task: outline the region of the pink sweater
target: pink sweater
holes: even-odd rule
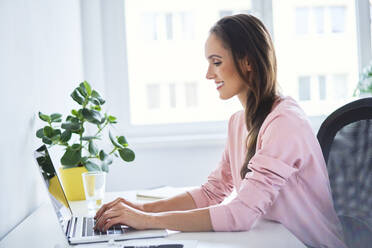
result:
[[[339,248],[346,247],[342,240],[342,228],[334,209],[326,167],[320,146],[305,114],[292,98],[286,97],[277,102],[261,126],[258,137],[256,151],[248,165],[252,172],[247,173],[243,181],[240,176],[240,171],[246,155],[246,138],[248,133],[245,124],[244,111],[237,112],[230,118],[228,128],[228,140],[219,165],[210,175],[207,182],[199,188],[189,192],[192,196],[198,208],[210,206],[209,210],[214,231],[237,231],[250,230],[259,217],[270,220],[280,222],[305,244],[315,247],[326,247]],[[230,202],[226,204],[219,204],[236,188],[237,196]]]

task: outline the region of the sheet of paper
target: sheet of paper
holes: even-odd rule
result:
[[[154,199],[154,200],[158,199],[162,199],[172,197],[189,190],[194,188],[196,187],[177,187],[166,186],[162,187],[148,190],[142,190],[137,192],[136,196],[137,198],[148,199]]]

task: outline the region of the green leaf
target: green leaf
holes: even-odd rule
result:
[[[72,145],[71,148],[72,150],[76,151],[81,150],[82,146],[79,144],[76,143]]]
[[[82,140],[87,141],[95,139],[99,139],[99,137],[95,136],[85,136],[81,138]]]
[[[78,112],[78,116],[76,116],[80,119],[84,118],[83,117],[82,113],[82,109],[79,109]]]
[[[63,169],[75,168],[78,166],[76,165],[62,165],[63,167]]]
[[[91,95],[92,97],[97,99],[99,101],[100,105],[103,105],[105,102],[105,100],[101,97],[97,91],[93,90]]]
[[[70,96],[79,104],[82,105],[85,99],[76,88],[71,94]]]
[[[58,143],[59,139],[60,141],[60,136],[62,135],[56,135],[52,137],[51,136],[51,140],[54,142],[52,143]]]
[[[61,135],[61,130],[59,129],[53,129],[52,136]]]
[[[46,136],[45,136],[43,137],[42,138],[42,142],[49,145],[53,143],[51,139]]]
[[[100,105],[100,102],[97,98],[91,97],[89,99],[90,103],[91,102],[95,105]]]
[[[56,143],[60,140],[61,134],[61,130],[59,129],[53,129],[52,134],[51,140],[55,143]]]
[[[91,108],[98,111],[101,111],[101,109],[100,105],[96,105]]]
[[[88,171],[101,171],[101,170],[100,166],[95,163],[91,161],[87,161],[85,165],[85,167],[86,167]]]
[[[124,148],[121,144],[117,142],[115,138],[112,136],[111,131],[109,131],[109,137],[111,141],[114,146],[120,149],[123,149]]]
[[[116,123],[118,122],[116,120],[118,119],[114,116],[110,116],[112,115],[108,116],[108,119],[109,123],[113,123],[111,124]]]
[[[105,116],[103,117],[102,118],[100,124],[101,124],[105,123],[106,119],[106,116]]]
[[[50,139],[53,135],[53,128],[49,126],[45,126],[43,130],[45,136],[49,137]]]
[[[101,168],[103,169],[101,170],[107,173],[109,172],[109,167],[107,163],[102,163]]]
[[[88,94],[83,83],[80,83],[79,87],[76,88],[79,92],[84,98],[88,96]]]
[[[68,130],[75,131],[76,131],[80,130],[81,126],[80,127],[80,123],[68,122],[64,122],[66,123],[62,123],[61,128]]]
[[[108,155],[108,154],[103,151],[105,150],[101,150],[99,154],[100,160],[104,162],[109,165],[112,164],[113,160],[111,155]]]
[[[100,160],[103,161],[104,161],[107,156],[109,156],[103,151],[105,150],[101,150],[99,153]]]
[[[79,121],[79,119],[73,116],[69,115],[70,116],[67,116],[66,120],[67,122],[71,122],[78,123]]]
[[[83,108],[82,110],[82,114],[85,119],[89,122],[96,124],[101,124],[101,120],[102,118],[100,112],[99,112],[95,110],[90,110],[86,108]]]
[[[91,140],[90,139],[88,149],[91,154],[93,155],[97,155],[98,151],[99,151],[95,143]]]
[[[72,111],[71,109],[71,114],[77,117],[78,115],[78,111],[74,109]]]
[[[38,129],[36,133],[36,137],[40,138],[44,137],[44,130],[45,129],[42,128]]]
[[[71,130],[72,134],[73,133],[79,134],[79,135],[84,133],[85,130],[82,126],[80,129],[76,130]]]
[[[64,143],[64,142],[68,142],[70,139],[72,135],[71,131],[68,129],[63,132],[62,133],[60,139],[60,141]]]
[[[46,122],[50,122],[51,121],[49,116],[41,113],[40,111],[38,114],[40,119]]]
[[[52,123],[53,122],[60,122],[62,121],[61,116],[62,118],[62,115],[58,113],[53,113],[54,114],[51,114],[50,118]]]
[[[85,165],[88,160],[89,162],[89,157],[85,156],[83,157],[82,157],[80,161],[81,161],[81,163]]]
[[[92,92],[90,84],[86,81],[83,82],[83,83],[86,90],[89,96],[93,93]]]
[[[73,149],[73,147],[68,147],[66,150],[66,151],[60,160],[62,165],[73,166],[74,166],[78,165],[81,159],[81,148],[80,145],[79,144],[75,144],[72,146],[77,145],[80,147],[80,149]]]
[[[117,138],[118,142],[119,143],[123,146],[125,147],[129,146],[128,145],[126,138],[123,136],[121,136]]]
[[[120,156],[124,161],[129,162],[133,161],[135,158],[135,154],[131,149],[127,148],[122,148],[124,149],[119,149],[119,152]]]

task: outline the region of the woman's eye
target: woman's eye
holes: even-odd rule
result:
[[[213,63],[216,67],[217,66],[221,65],[222,62],[215,62]]]

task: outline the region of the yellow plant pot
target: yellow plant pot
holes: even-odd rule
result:
[[[59,168],[59,170],[63,186],[68,200],[70,201],[74,201],[85,200],[85,195],[83,183],[82,178],[82,173],[87,172],[87,169],[84,167],[76,167],[74,168],[69,168],[67,169]]]

